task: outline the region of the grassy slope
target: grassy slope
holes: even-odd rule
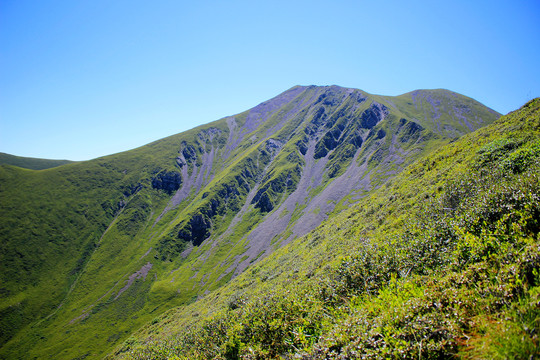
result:
[[[68,160],[55,160],[35,158],[23,157],[12,155],[5,153],[0,153],[0,165],[10,165],[17,166],[23,168],[35,170],[41,170],[55,167],[67,164],[73,162]]]
[[[193,304],[170,311],[143,328],[115,352],[115,357],[140,358],[276,358],[288,353],[307,359],[326,358],[352,358],[361,356],[403,358],[413,357],[438,358],[458,355],[468,358],[526,358],[539,356],[537,335],[540,288],[539,208],[540,204],[540,99],[536,99],[491,125],[466,136],[417,162],[352,208],[332,218],[310,234],[277,251],[225,286]]]
[[[221,201],[225,184],[239,188],[238,175],[248,182],[255,180],[242,173],[247,167],[255,174],[262,174],[261,188],[266,187],[271,200],[277,205],[293,190],[274,186],[290,176],[294,185],[299,160],[296,144],[302,137],[304,127],[313,119],[311,110],[301,111],[296,106],[308,106],[324,91],[333,90],[337,100],[347,89],[310,87],[272,113],[269,119],[246,136],[241,128],[248,122],[248,112],[234,116],[240,130],[231,135],[225,119],[153,143],[135,150],[90,161],[38,172],[5,166],[0,169],[2,188],[2,250],[2,317],[3,341],[21,329],[20,334],[1,349],[0,356],[73,358],[79,356],[98,357],[127,337],[131,331],[156,317],[171,307],[192,302],[209,291],[219,288],[231,278],[230,266],[245,258],[246,242],[242,239],[245,233],[263,219],[264,214],[251,206],[224,241],[206,241],[200,246],[191,248],[189,255],[177,256],[184,249],[190,250],[190,245],[178,241],[176,234],[191,216],[207,209],[212,200]],[[192,192],[182,204],[168,212],[157,222],[172,195],[151,188],[151,179],[161,171],[179,171],[176,162],[178,151],[189,145],[193,146],[195,156],[191,160],[190,175],[194,164],[201,166],[205,155],[213,146],[216,152],[211,172],[213,179],[204,184],[200,192]],[[380,163],[366,150],[360,161],[371,161],[379,185],[400,169],[390,163]],[[214,240],[226,231],[235,213],[227,210],[212,217]],[[406,151],[414,151],[415,156],[430,151],[447,140],[433,138],[427,142],[402,143]],[[272,161],[266,149],[268,130],[275,128],[271,136],[285,144]],[[377,125],[390,133],[398,128],[401,113],[393,113],[388,120]],[[129,278],[149,263],[153,265],[147,274],[136,279],[122,295],[117,296]],[[241,190],[237,197],[229,198],[223,208],[237,208],[246,200],[247,193]],[[338,147],[329,165],[346,167],[351,160],[340,155]],[[335,105],[327,105],[328,115],[353,105],[336,101]],[[384,146],[372,139],[365,142],[374,150],[387,148],[392,144],[388,138]],[[210,140],[201,138],[200,134],[211,128],[220,130],[219,135]],[[163,244],[172,242],[173,256],[163,260]],[[238,146],[227,149],[229,135],[239,138]],[[355,110],[358,117],[369,105],[369,100]],[[286,114],[299,112],[291,121]],[[322,189],[312,189],[313,195]],[[379,152],[381,160],[385,152]]]
[[[95,302],[94,294],[104,295],[112,285],[105,278],[115,282],[124,276],[109,272],[113,267],[115,272],[128,271],[126,261],[133,257],[133,243],[126,257],[115,258],[123,243],[130,243],[134,234],[121,231],[104,232],[108,227],[123,218],[133,218],[130,206],[142,203],[150,204],[157,209],[163,208],[168,200],[163,192],[151,191],[150,181],[151,175],[161,169],[170,169],[182,137],[174,136],[131,151],[82,163],[70,164],[54,169],[33,171],[11,166],[0,166],[2,188],[0,193],[2,220],[0,229],[2,238],[1,265],[2,296],[1,311],[2,340],[6,341],[15,332],[37,317],[42,319],[37,326],[27,327],[28,336],[13,343],[3,351],[15,351],[12,356],[22,356],[35,341],[34,337],[46,342],[47,336],[41,333],[41,326],[46,325],[57,315],[57,307],[61,304],[63,310],[72,303],[84,304],[78,308],[84,308]],[[92,278],[92,268],[108,265],[92,282],[100,284],[95,287],[85,282],[85,276]],[[139,183],[147,189],[142,192],[133,192]],[[189,137],[194,131],[182,134],[184,138]],[[52,332],[51,337],[62,335]],[[120,202],[127,203],[123,209]]]
[[[501,115],[493,110],[482,106],[476,100],[448,90],[442,89],[436,89],[434,90],[418,90],[394,97],[383,97],[383,100],[390,100],[392,104],[399,108],[405,118],[414,119],[422,125],[436,133],[443,134],[451,138],[456,138],[488,123],[483,123],[482,119],[488,119],[495,115]]]

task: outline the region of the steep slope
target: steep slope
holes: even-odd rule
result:
[[[297,86],[250,110],[153,143],[131,151],[89,161],[36,172],[8,166],[0,167],[1,301],[2,357],[68,358],[100,356],[124,339],[136,328],[174,306],[189,303],[224,284],[247,267],[316,227],[330,215],[350,206],[397,174],[411,162],[467,132],[493,122],[499,115],[469,98],[444,90],[424,90],[396,97],[374,96],[358,90],[336,87]]]
[[[34,170],[41,170],[56,167],[73,162],[68,160],[61,160],[43,159],[37,158],[23,157],[12,155],[5,153],[0,153],[0,165],[11,165]]]
[[[320,227],[277,251],[218,290],[190,305],[173,309],[140,330],[113,353],[110,357],[135,359],[280,358],[319,359],[383,358],[536,358],[540,356],[537,331],[539,325],[540,275],[540,99],[535,99],[491,125],[465,136],[421,159],[352,207],[324,222]]]

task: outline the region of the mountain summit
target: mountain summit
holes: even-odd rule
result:
[[[193,302],[221,286],[277,249],[310,232],[331,216],[353,205],[387,182],[416,160],[470,132],[494,122],[500,114],[465,96],[446,90],[418,90],[395,97],[372,95],[360,90],[331,86],[296,86],[249,110],[152,143],[133,150],[85,162],[73,163],[45,170],[34,171],[8,165],[0,165],[0,230],[2,245],[0,256],[0,346],[0,355],[8,357],[66,358],[102,356],[125,339],[137,328],[173,307]]]

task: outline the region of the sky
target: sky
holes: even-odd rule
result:
[[[296,85],[337,85],[360,89],[372,94],[397,95],[417,89],[445,88],[471,97],[504,114],[516,109],[532,98],[540,96],[540,0],[442,1],[292,0],[252,1],[85,0],[71,1],[0,0],[0,152],[23,156],[56,159],[86,160],[131,149],[221,118],[242,112]]]

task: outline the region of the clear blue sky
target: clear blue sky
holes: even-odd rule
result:
[[[22,156],[84,160],[133,148],[223,117],[244,111],[296,85],[338,85],[356,88],[375,94],[396,95],[420,88],[446,88],[474,98],[501,113],[507,113],[540,94],[540,1],[372,1],[318,0],[226,1],[105,0],[53,1],[0,0],[0,151]]]

